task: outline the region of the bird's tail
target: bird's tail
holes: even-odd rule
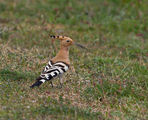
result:
[[[43,79],[41,79],[37,81],[31,86],[29,87],[32,88],[33,88],[37,86],[38,87],[47,80]]]

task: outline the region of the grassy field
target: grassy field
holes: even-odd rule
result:
[[[18,120],[22,119],[29,120],[42,119],[47,120],[51,119],[68,120],[84,120],[88,119],[95,120],[99,119],[100,120],[147,120],[148,118],[148,0],[1,0],[0,3],[0,120]],[[76,71],[74,72],[69,71],[65,76],[62,90],[56,87],[59,86],[58,80],[54,80],[54,88],[52,88],[48,82],[39,88],[31,89],[28,87],[34,82],[49,59],[56,55],[57,50],[51,43],[51,39],[49,38],[48,34],[55,35],[65,35],[70,37],[75,41],[86,46],[90,50],[88,51],[73,46],[70,50],[70,58]],[[59,43],[58,41],[54,43],[59,49]]]

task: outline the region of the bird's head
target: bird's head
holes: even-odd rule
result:
[[[63,36],[57,36],[51,35],[50,37],[53,39],[57,39],[61,41],[61,46],[66,47],[68,47],[72,45],[75,45],[81,48],[89,50],[87,48],[82,45],[75,42],[69,37]]]
[[[57,39],[61,41],[61,46],[66,47],[68,47],[74,44],[73,40],[71,38],[64,36],[57,36],[51,35],[50,37],[54,39]]]

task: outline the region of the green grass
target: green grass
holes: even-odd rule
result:
[[[47,0],[43,1],[39,0],[12,0],[1,0],[0,5],[0,92],[0,119],[76,119],[80,120],[91,119],[109,120],[114,119],[125,119],[130,120],[141,119],[145,120],[148,119],[148,36],[148,13],[147,0],[91,0],[78,0]],[[54,80],[54,89],[48,83],[43,85],[39,88],[31,89],[29,87],[40,73],[50,58],[56,55],[57,50],[53,47],[49,38],[49,34],[58,35],[65,35],[70,37],[75,41],[86,46],[89,50],[87,51],[73,46],[70,50],[70,57],[76,72],[74,73],[70,72],[64,76],[64,81],[65,81],[62,89],[57,88],[58,84],[58,80]],[[55,46],[59,48],[59,42],[55,42]]]

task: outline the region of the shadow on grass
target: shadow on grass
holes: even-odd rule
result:
[[[7,80],[12,81],[13,79],[13,81],[17,80],[15,81],[19,81],[23,79],[24,79],[24,80],[29,78],[30,79],[36,78],[35,77],[35,75],[29,72],[16,71],[12,71],[7,69],[3,69],[1,70],[0,71],[0,79],[3,81]]]

